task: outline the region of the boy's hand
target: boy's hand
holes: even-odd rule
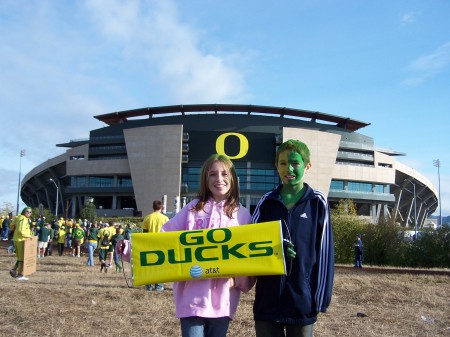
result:
[[[296,253],[294,249],[294,245],[290,242],[289,241],[285,241],[286,249],[287,253],[287,257],[290,259],[294,259],[296,257]]]

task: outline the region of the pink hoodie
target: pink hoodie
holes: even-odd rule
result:
[[[180,318],[194,316],[209,318],[228,317],[233,318],[239,302],[240,294],[240,290],[234,287],[230,287],[232,283],[230,278],[214,278],[192,281],[174,282],[174,297],[176,308],[176,316]],[[237,226],[251,223],[251,217],[249,211],[245,208],[241,206],[237,212],[233,213],[233,219],[231,219],[224,213],[223,208],[225,201],[217,203],[211,198],[205,205],[204,211],[196,212],[191,209],[197,204],[198,199],[195,199],[189,203],[178,213],[164,225],[161,231],[175,231],[204,229]]]

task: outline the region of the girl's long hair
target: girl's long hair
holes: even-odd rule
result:
[[[197,212],[203,209],[207,201],[212,198],[212,194],[208,187],[207,178],[212,165],[217,161],[222,162],[228,172],[230,188],[226,196],[226,200],[224,206],[225,213],[231,220],[233,212],[239,208],[239,198],[240,194],[238,180],[236,172],[233,163],[226,155],[214,154],[209,157],[205,162],[202,167],[200,179],[200,189],[197,197],[199,200],[197,204],[192,209]]]

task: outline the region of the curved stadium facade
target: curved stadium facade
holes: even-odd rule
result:
[[[306,182],[325,193],[332,205],[343,199],[352,199],[357,205],[358,213],[375,221],[380,217],[395,217],[404,227],[414,226],[416,214],[418,226],[422,226],[427,216],[434,212],[438,204],[436,188],[423,176],[395,159],[403,153],[376,147],[372,138],[356,132],[369,124],[348,118],[304,110],[275,107],[246,105],[202,104],[153,107],[117,112],[95,116],[105,127],[90,131],[89,139],[72,141],[56,146],[68,148],[65,153],[46,161],[33,169],[24,177],[21,187],[21,199],[32,207],[44,206],[54,212],[58,192],[58,213],[74,218],[88,202],[94,202],[99,216],[120,216],[143,215],[150,214],[153,200],[167,197],[167,212],[171,213],[195,196],[199,187],[199,172],[204,160],[213,153],[224,153],[234,161],[239,178],[242,204],[252,210],[261,196],[280,183],[274,164],[276,147],[287,139],[298,139],[306,143],[311,151],[312,168],[306,177]],[[181,205],[175,205],[180,199]]]

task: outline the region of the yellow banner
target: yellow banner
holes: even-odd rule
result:
[[[278,275],[285,274],[285,268],[283,251],[281,225],[280,220],[262,223],[224,228],[217,228],[205,230],[199,230],[153,233],[132,233],[131,238],[131,260],[134,286],[177,281],[195,280],[209,278],[221,278],[237,276]]]

